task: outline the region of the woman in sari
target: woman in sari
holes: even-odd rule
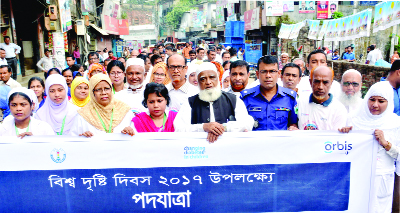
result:
[[[152,70],[151,76],[150,78],[150,82],[154,82],[160,84],[166,85],[170,83],[171,81],[168,74],[167,70],[167,66],[166,63],[162,62],[155,64]]]
[[[77,77],[72,81],[71,88],[71,98],[70,102],[76,106],[80,107],[84,107],[90,100],[89,93],[89,82],[86,78],[82,77]]]
[[[374,135],[376,140],[380,145],[378,149],[375,179],[375,185],[376,195],[373,201],[373,212],[391,213],[394,184],[394,178],[395,166],[394,162],[397,158],[400,151],[399,147],[400,129],[400,117],[393,113],[394,109],[394,98],[393,89],[387,81],[376,83],[371,87],[364,98],[363,103],[360,107],[359,110],[348,119],[348,126],[338,130],[341,132],[347,133],[351,130],[374,130]]]
[[[134,115],[129,106],[117,99],[114,99],[112,91],[112,84],[110,78],[105,74],[96,74],[89,80],[90,99],[89,103],[78,111],[78,115],[75,121],[74,126],[71,131],[71,135],[76,136],[81,136],[90,137],[107,133],[120,133],[134,135],[134,131],[131,127],[131,120]]]
[[[166,109],[170,102],[170,97],[169,97],[167,88],[163,84],[159,84],[152,82],[147,84],[144,92],[144,96],[143,105],[149,110],[146,112],[142,112],[135,116],[132,120],[135,128],[137,132],[173,132],[175,131],[173,123],[177,113],[176,111],[169,111]]]
[[[8,95],[8,104],[12,115],[10,119],[7,118],[0,127],[0,136],[14,136],[22,138],[26,136],[37,135],[54,135],[54,132],[49,124],[43,121],[38,120],[32,117],[31,116],[34,110],[34,104],[31,98],[36,98],[34,94],[30,89],[21,87],[12,89]]]
[[[68,101],[67,95],[68,87],[65,78],[61,75],[51,75],[46,79],[45,91],[47,95],[45,102],[41,108],[37,112],[34,116],[37,119],[47,122],[53,128],[54,132],[58,135],[68,135],[73,123],[74,119],[77,114],[77,107],[72,104]]]

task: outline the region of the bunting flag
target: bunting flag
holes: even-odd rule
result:
[[[309,30],[308,38],[311,39],[312,39],[316,40],[317,38],[320,22],[319,20],[308,20]]]

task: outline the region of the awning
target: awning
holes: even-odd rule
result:
[[[97,26],[93,24],[89,24],[90,26],[97,30],[100,34],[105,35],[109,35],[107,32]]]

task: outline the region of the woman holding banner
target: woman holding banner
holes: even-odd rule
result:
[[[376,83],[371,87],[364,98],[364,102],[359,109],[357,113],[350,117],[347,124],[348,126],[338,130],[343,133],[348,133],[351,129],[358,130],[374,130],[375,139],[378,141],[379,145],[377,158],[375,184],[376,198],[373,202],[373,212],[391,213],[394,184],[394,177],[395,167],[394,162],[398,157],[400,151],[399,146],[400,121],[400,117],[393,113],[394,109],[394,102],[393,89],[387,81]]]
[[[159,84],[152,82],[147,84],[144,92],[144,98],[143,103],[144,107],[148,108],[148,112],[143,112],[135,116],[132,120],[134,124],[135,129],[139,132],[173,132],[175,131],[173,123],[177,113],[176,111],[169,111],[166,109],[170,102],[170,97],[169,97],[167,88],[163,84]]]
[[[134,115],[129,106],[117,99],[114,99],[112,89],[112,83],[108,75],[100,73],[95,75],[90,78],[89,85],[90,99],[89,103],[79,110],[78,111],[78,115],[75,120],[74,125],[71,131],[71,136],[80,136],[91,137],[95,135],[100,135],[106,133],[119,133],[128,134],[132,136],[134,135],[134,130],[130,127],[132,118]]]
[[[43,121],[31,117],[35,107],[34,100],[35,97],[34,92],[22,87],[12,89],[8,95],[8,103],[13,119],[5,119],[3,123],[0,127],[0,136],[16,136],[22,138],[26,136],[37,135],[55,135],[54,132],[49,124]]]

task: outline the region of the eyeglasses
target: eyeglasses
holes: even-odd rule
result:
[[[278,73],[278,71],[276,70],[260,70],[259,73],[262,74],[268,74],[272,75]]]
[[[115,77],[116,76],[120,76],[124,74],[124,72],[113,72],[108,75]]]
[[[111,90],[111,88],[109,87],[105,87],[107,88],[101,88],[92,90],[95,92],[93,93],[100,93],[104,91],[106,93],[110,92]]]
[[[186,66],[182,65],[174,66],[175,65],[171,65],[167,67],[169,68],[168,69],[171,71],[174,71],[176,68],[178,71],[182,71]]]
[[[154,73],[152,74],[158,77],[163,77],[167,76],[163,73]]]
[[[354,87],[358,87],[359,85],[359,83],[355,82],[343,82],[343,86],[346,86],[347,87],[351,85]]]
[[[98,58],[89,58],[89,61],[100,59]]]

